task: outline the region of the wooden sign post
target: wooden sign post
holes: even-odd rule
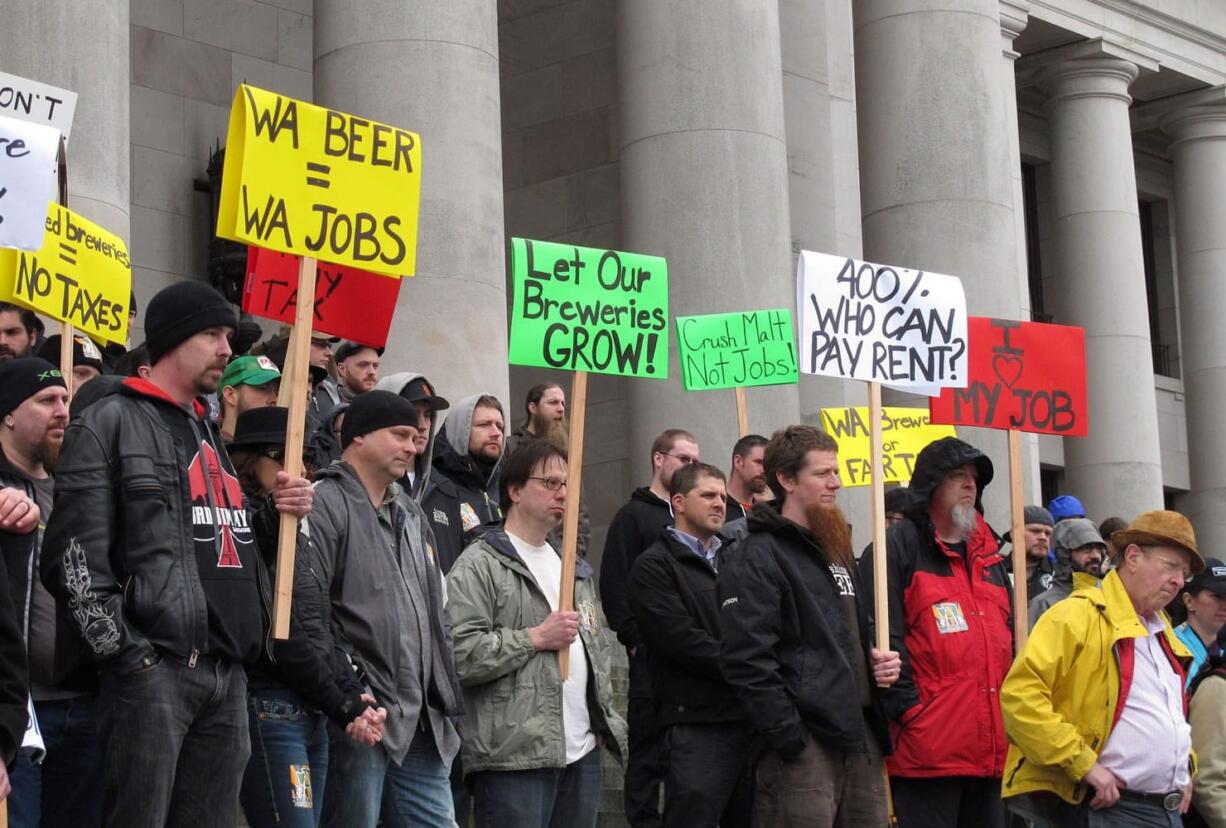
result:
[[[1015,648],[1018,652],[1027,640],[1029,627],[1028,610],[1028,595],[1027,558],[1025,551],[1024,499],[1021,432],[1011,428],[1008,432],[1009,477],[1013,555],[1012,556],[1014,607]]]
[[[563,530],[563,549],[559,607],[560,611],[572,611],[574,607],[574,585],[577,551],[580,497],[581,493],[588,375],[583,371],[575,371],[573,379],[571,393],[571,419],[568,440],[568,483]],[[563,682],[569,677],[569,646],[558,650],[560,672]]]
[[[876,633],[876,647],[883,652],[890,650],[888,588],[888,574],[884,498],[884,474],[882,466],[883,444],[881,421],[882,398],[880,384],[871,381],[868,385],[869,395],[872,525],[872,544],[874,587],[874,614]]]
[[[735,389],[738,429],[739,437],[744,437],[749,433],[748,416],[745,388],[738,385]]]

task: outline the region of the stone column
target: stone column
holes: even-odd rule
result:
[[[1191,491],[1184,502],[1201,548],[1220,551],[1226,544],[1226,445],[1222,431],[1222,403],[1226,398],[1226,330],[1220,317],[1226,304],[1226,209],[1222,196],[1226,189],[1226,103],[1188,108],[1167,119],[1163,125],[1173,140],[1178,266],[1179,305],[1181,329],[1181,362],[1186,403]]]
[[[7,4],[0,30],[0,55],[6,72],[74,91],[79,95],[68,149],[69,205],[75,211],[130,242],[130,37],[128,0],[103,0],[89,4],[87,25],[82,21],[83,5],[67,0],[45,0],[41,2]]]
[[[1118,514],[1126,519],[1163,505],[1162,475],[1136,182],[1129,116],[1129,86],[1140,70],[1135,62],[1100,53],[1047,64],[1036,77],[1048,96],[1053,214],[1059,279],[1056,291],[1058,322],[1085,327],[1089,405],[1089,436],[1065,440],[1066,491],[1077,496],[1094,519]]]
[[[485,0],[316,0],[314,10],[314,102],[419,132],[422,143],[422,182],[416,277],[404,282],[383,362],[385,372],[412,369],[426,374],[450,398],[488,391],[508,403],[506,254],[504,238],[500,90],[496,4]]]
[[[624,248],[666,256],[670,271],[670,304],[673,315],[794,306],[795,288],[789,241],[788,178],[781,77],[780,36],[777,0],[754,0],[714,4],[691,0],[624,0],[619,4],[618,47],[622,130],[620,164]],[[732,390],[689,394],[682,390],[673,341],[669,381],[637,380],[629,382],[630,452],[637,481],[645,471],[639,461],[658,432],[669,427],[686,427],[697,435],[705,458],[725,466],[738,431]],[[798,418],[798,403],[794,385],[748,390],[750,429],[764,433]]]
[[[856,0],[854,10],[864,255],[869,260],[955,275],[963,281],[969,313],[1018,319],[1020,308],[1017,284],[1019,278],[1013,181],[1018,163],[1015,114],[1010,122],[1010,94],[1001,76],[1001,18],[998,0]],[[989,521],[1002,530],[1008,525],[1007,442],[1004,432],[960,427],[960,436],[987,452],[997,468],[997,482],[987,489],[985,501]],[[926,398],[887,392],[888,403],[926,406]]]

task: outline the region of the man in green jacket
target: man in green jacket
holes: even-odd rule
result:
[[[599,611],[591,567],[582,558],[576,561],[573,611],[560,611],[561,558],[546,538],[562,521],[566,502],[568,474],[565,454],[546,441],[526,440],[504,462],[499,490],[505,528],[487,534],[467,547],[447,576],[448,600],[457,672],[463,689],[466,714],[461,761],[475,797],[477,824],[509,828],[546,828],[551,825],[595,826],[602,781],[600,746],[608,747],[620,760],[626,724],[613,710],[608,641],[599,627]],[[558,651],[569,648],[569,675],[561,681]]]

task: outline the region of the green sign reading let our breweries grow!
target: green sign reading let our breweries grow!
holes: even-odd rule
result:
[[[795,384],[798,380],[796,342],[790,313],[785,308],[677,318],[678,348],[684,386],[689,391],[764,385]]]
[[[512,238],[513,310],[511,320],[509,360],[512,364],[658,379],[668,378],[668,289],[666,260],[655,256]]]

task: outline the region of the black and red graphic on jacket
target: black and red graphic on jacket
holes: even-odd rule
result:
[[[243,553],[250,550],[254,541],[238,480],[222,466],[216,450],[206,441],[202,441],[199,450],[188,466],[189,493],[192,505],[193,536],[196,543],[199,560],[213,559],[219,569],[243,569]],[[201,554],[208,549],[214,550],[212,555]]]

